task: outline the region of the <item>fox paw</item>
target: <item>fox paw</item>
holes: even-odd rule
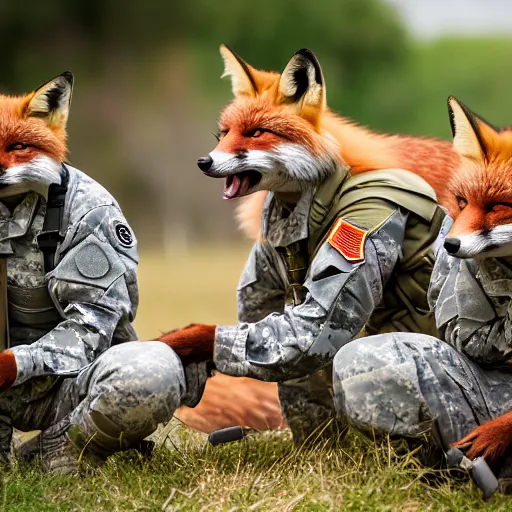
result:
[[[504,456],[512,447],[512,411],[504,415],[487,422],[477,427],[465,437],[458,441],[452,444],[452,446],[463,450],[468,458],[472,460],[482,455],[488,462],[496,462]]]

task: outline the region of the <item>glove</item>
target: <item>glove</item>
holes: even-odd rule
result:
[[[182,361],[184,365],[191,363],[199,363],[213,360],[213,355],[216,325],[192,324],[182,329],[177,329],[164,334],[157,339],[172,348]]]
[[[498,462],[503,456],[507,455],[512,445],[512,412],[509,412],[477,427],[466,436],[452,445],[452,446],[463,450],[468,458],[472,460],[479,456],[483,456],[490,463]]]
[[[9,350],[5,350],[2,352],[0,352],[0,391],[4,391],[9,389],[15,381],[17,376],[17,367],[15,357],[13,352]]]

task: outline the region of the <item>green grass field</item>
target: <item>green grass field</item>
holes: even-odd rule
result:
[[[294,448],[286,431],[251,436],[242,442],[215,448],[208,445],[205,435],[187,431],[174,420],[168,427],[155,435],[160,447],[150,460],[143,460],[135,453],[129,452],[111,457],[104,467],[91,468],[86,478],[44,475],[37,467],[18,467],[1,475],[0,511],[26,512],[65,511],[168,511],[187,510],[210,511],[321,511],[325,510],[378,511],[441,511],[512,510],[512,501],[497,495],[488,503],[482,502],[476,489],[469,481],[455,482],[440,472],[432,479],[412,456],[398,456],[386,442],[377,446],[354,434],[349,435],[337,448],[302,451]],[[184,255],[174,255],[165,259],[159,255],[143,254],[140,275],[141,304],[137,321],[140,337],[153,338],[159,331],[180,326],[190,322],[231,322],[235,320],[235,287],[248,247],[200,250]]]

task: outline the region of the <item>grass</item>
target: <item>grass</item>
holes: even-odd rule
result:
[[[337,449],[300,450],[294,448],[286,431],[253,435],[241,442],[214,448],[207,443],[205,435],[185,430],[175,420],[154,436],[160,446],[150,460],[143,460],[134,451],[112,456],[103,467],[91,468],[85,478],[46,475],[34,466],[18,467],[0,474],[0,512],[93,511],[175,511],[179,510],[230,511],[387,511],[391,512],[511,510],[511,502],[503,496],[494,496],[489,503],[484,503],[473,485],[467,481],[457,482],[440,473],[434,484],[412,456],[397,456],[387,442],[377,446],[354,434],[350,434]],[[161,330],[178,327],[191,322],[232,322],[236,319],[235,288],[248,248],[244,246],[205,249],[165,258],[157,254],[146,254],[141,257],[140,280],[141,304],[136,324],[140,338],[152,338]]]
[[[387,443],[377,446],[351,434],[337,449],[300,450],[294,448],[286,432],[256,435],[241,442],[214,448],[208,445],[205,436],[187,431],[173,432],[175,448],[160,447],[150,460],[144,461],[133,451],[111,457],[104,467],[90,469],[86,478],[44,475],[35,467],[19,468],[3,476],[3,488],[0,497],[0,510],[21,512],[72,511],[175,511],[179,510],[230,511],[382,511],[447,511],[510,510],[510,501],[501,496],[495,496],[485,504],[470,482],[455,482],[440,472],[434,484],[412,456],[399,457]]]

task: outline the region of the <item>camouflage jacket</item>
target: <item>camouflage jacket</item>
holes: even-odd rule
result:
[[[440,246],[429,290],[429,301],[434,311],[441,338],[455,347],[480,365],[496,368],[510,366],[512,350],[512,260],[503,258],[467,259],[460,259],[449,255],[444,248]],[[452,220],[446,219],[447,226]]]
[[[136,240],[115,200],[101,185],[74,168],[67,166],[69,182],[61,226],[62,239],[55,256],[55,268],[45,276],[42,254],[38,247],[37,238],[41,231],[46,210],[46,199],[33,193],[27,194],[12,212],[0,202],[0,255],[7,258],[10,346],[15,355],[18,371],[15,386],[32,378],[48,375],[68,376],[75,374],[96,358],[113,343],[137,339],[131,323],[135,315],[138,302],[136,271],[138,260]]]
[[[310,238],[309,219],[315,191],[305,191],[293,211],[288,212],[271,193],[263,210],[262,231],[264,242],[253,247],[238,286],[239,324],[234,326],[218,326],[216,332],[214,359],[217,369],[226,374],[251,376],[262,380],[283,381],[308,375],[330,364],[337,351],[364,329],[372,333],[372,317],[376,317],[379,331],[411,330],[402,304],[397,304],[397,292],[386,295],[385,291],[393,281],[394,289],[400,289],[400,270],[404,261],[414,261],[407,271],[421,275],[413,284],[411,296],[415,296],[418,308],[435,323],[429,312],[426,294],[433,263],[429,258],[432,242],[431,224],[408,210],[381,197],[359,199],[341,211],[337,217],[367,229],[363,261],[350,261],[332,245],[327,237],[321,237],[313,252],[313,256],[303,283],[305,294],[302,303],[293,305],[285,301],[285,293],[289,280],[279,249]],[[438,211],[435,200],[430,199],[434,211]],[[414,198],[414,192],[407,197]],[[434,238],[439,229],[439,221]]]

